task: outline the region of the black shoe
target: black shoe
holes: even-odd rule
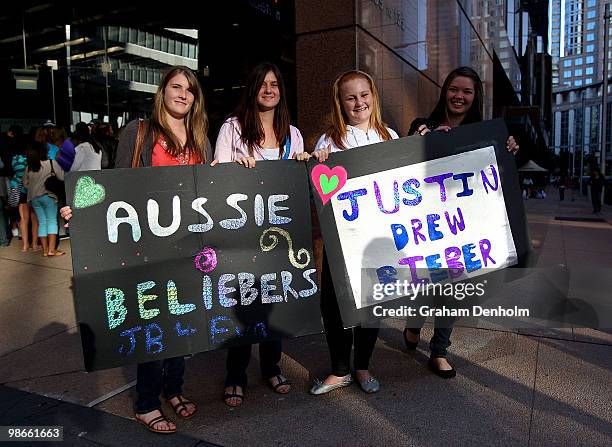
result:
[[[438,376],[444,379],[450,379],[455,377],[456,375],[456,371],[455,369],[447,370],[442,370],[438,368],[434,362],[434,358],[430,358],[428,364],[429,368]]]
[[[403,337],[406,347],[409,351],[412,350],[416,350],[416,349],[418,345],[418,341],[416,342],[411,342],[406,339],[406,334],[409,329],[407,328],[406,327],[403,331]]]

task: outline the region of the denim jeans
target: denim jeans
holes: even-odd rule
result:
[[[38,233],[38,237],[46,237],[50,234],[58,234],[58,207],[56,202],[49,195],[45,194],[32,199],[31,203],[39,222]]]
[[[9,229],[6,217],[4,211],[4,201],[2,197],[0,197],[0,246],[5,246],[9,244],[10,240]]]
[[[182,389],[185,366],[185,362],[184,357],[176,357],[167,359],[138,364],[137,369],[137,379],[136,388],[138,395],[136,406],[136,413],[143,414],[158,409],[162,406],[159,397],[161,393],[166,400],[183,393]]]
[[[245,387],[248,381],[246,371],[251,358],[252,344],[228,348],[226,365],[227,373],[225,384],[226,387],[235,385]],[[281,374],[281,370],[278,364],[280,362],[282,353],[282,345],[281,340],[272,340],[265,342],[259,343],[260,365],[261,374],[264,379],[268,379]]]
[[[448,327],[440,328],[434,326],[434,333],[430,341],[430,355],[432,358],[441,357],[446,358],[447,354],[447,349],[451,344],[450,338],[452,333],[453,327]],[[421,328],[409,328],[408,330],[412,333],[416,335],[420,335]]]

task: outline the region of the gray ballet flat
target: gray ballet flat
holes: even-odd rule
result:
[[[370,378],[362,381],[358,381],[359,384],[363,391],[370,394],[378,392],[380,389],[380,384],[378,380],[374,377],[370,377]]]
[[[320,379],[315,379],[314,383],[311,389],[310,388],[310,393],[314,395],[320,395],[325,394],[337,389],[351,385],[353,381],[352,377],[350,374],[346,376],[341,381],[335,384],[330,385],[324,384]]]

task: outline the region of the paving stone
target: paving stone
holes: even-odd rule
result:
[[[535,389],[533,413],[533,424],[531,430],[531,445],[586,446],[601,446],[612,445],[612,408],[609,397],[612,380],[612,346],[607,346],[584,343],[539,339],[538,368]]]

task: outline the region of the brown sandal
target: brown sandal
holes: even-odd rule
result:
[[[185,398],[181,395],[175,396],[179,401],[176,405],[171,404],[170,399],[166,400],[171,406],[178,417],[182,419],[189,419],[194,416],[197,411],[197,405],[193,402]],[[183,412],[187,412],[189,404],[194,405],[194,411],[186,416],[183,415]]]
[[[154,433],[163,434],[167,434],[176,433],[177,429],[176,428],[172,429],[164,430],[155,428],[155,425],[161,422],[165,422],[169,424],[170,422],[160,410],[160,416],[154,418],[147,423],[143,419],[139,418],[137,413],[134,417],[138,422],[146,426],[148,430]]]

